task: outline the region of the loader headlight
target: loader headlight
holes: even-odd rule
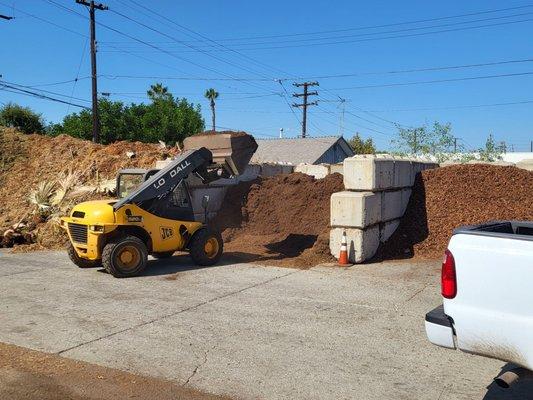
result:
[[[104,232],[104,226],[100,225],[90,225],[89,228],[90,231],[95,232]]]

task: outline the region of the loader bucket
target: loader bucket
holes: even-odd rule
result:
[[[211,132],[187,137],[184,141],[184,150],[198,149],[204,147],[210,150],[213,155],[213,162],[224,167],[231,175],[239,175],[243,173],[256,150],[258,146],[255,140],[252,136],[242,132],[220,133]]]

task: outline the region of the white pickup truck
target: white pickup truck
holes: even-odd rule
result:
[[[502,387],[508,387],[519,379],[532,376],[533,364],[533,223],[525,222],[504,221],[464,227],[455,230],[445,253],[442,267],[441,284],[443,304],[427,314],[425,318],[426,333],[429,341],[436,345],[510,362],[520,366],[495,378],[496,383]]]

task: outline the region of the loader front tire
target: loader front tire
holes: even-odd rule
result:
[[[223,251],[223,242],[220,233],[209,228],[205,227],[195,232],[189,244],[189,249],[191,257],[195,264],[203,266],[211,266],[218,262],[222,255]]]
[[[126,235],[128,236],[119,236],[112,239],[105,245],[102,254],[102,259],[103,265],[107,272],[117,278],[131,277],[140,274],[145,268],[147,263],[148,251],[146,246],[142,240],[135,236]]]
[[[71,261],[80,268],[89,268],[100,267],[103,265],[102,264],[101,260],[90,260],[84,259],[80,257],[79,256],[71,243],[69,243],[67,247],[67,253]]]

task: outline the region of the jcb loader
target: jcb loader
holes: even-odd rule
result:
[[[66,231],[70,240],[67,251],[71,260],[80,268],[102,266],[112,275],[118,278],[139,275],[146,268],[148,254],[158,258],[170,257],[176,251],[188,251],[194,263],[201,265],[214,265],[220,258],[223,251],[223,244],[220,233],[207,225],[207,218],[202,222],[195,220],[186,178],[194,174],[205,184],[221,178],[234,177],[242,173],[257,148],[257,144],[252,136],[241,134],[195,135],[186,139],[184,144],[185,150],[161,170],[123,170],[118,172],[116,192],[120,199],[82,202],[73,208],[69,216],[61,218],[61,225]],[[203,199],[203,206],[207,209],[208,197]]]

